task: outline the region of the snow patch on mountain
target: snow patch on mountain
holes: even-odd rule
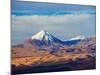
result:
[[[82,35],[79,35],[75,37],[68,40],[68,41],[75,40],[82,40],[86,39],[86,37]]]

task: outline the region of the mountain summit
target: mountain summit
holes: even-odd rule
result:
[[[51,34],[46,31],[42,30],[36,34],[32,36],[32,40],[35,40],[33,39],[38,40],[43,41],[41,40],[49,41],[53,41],[53,38]]]
[[[57,43],[60,43],[58,44],[62,43],[62,41],[52,35],[48,32],[43,30],[41,30],[41,31],[31,37],[32,41],[32,43],[37,45],[40,46],[45,46],[43,45],[48,46],[53,45]]]

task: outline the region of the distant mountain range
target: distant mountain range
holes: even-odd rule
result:
[[[89,42],[90,41],[94,39],[95,39],[95,37],[87,38],[84,36],[80,35],[74,38],[68,39],[67,41],[63,41],[57,38],[48,32],[43,30],[41,30],[41,31],[34,35],[29,39],[25,40],[22,44],[14,46],[12,47],[20,47],[31,48],[46,49],[52,50],[56,50],[64,46],[68,46],[80,44],[88,44]]]

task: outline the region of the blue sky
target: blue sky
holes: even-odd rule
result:
[[[33,2],[20,2],[13,0],[12,1],[12,40],[12,44],[17,44],[21,43],[25,40],[29,38],[38,32],[42,30],[45,30],[49,32],[55,36],[56,37],[62,40],[67,40],[67,39],[75,37],[79,35],[83,35],[87,37],[95,35],[96,13],[96,7],[94,6],[82,5],[78,5],[62,4],[47,3]]]
[[[95,6],[90,6],[76,5],[72,5],[68,4],[70,5],[63,4],[59,4],[47,3],[33,2],[22,2],[21,0],[21,2],[13,0],[12,1],[12,14],[17,15],[31,15],[35,14],[42,15],[59,15],[63,14],[61,15],[65,14],[69,14],[78,13],[78,14],[82,13],[95,14]]]

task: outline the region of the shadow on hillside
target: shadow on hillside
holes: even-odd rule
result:
[[[84,60],[80,59],[77,59],[77,61],[71,61],[68,63],[65,62],[60,64],[54,64],[43,66],[44,65],[34,66],[29,66],[23,65],[20,67],[16,67],[16,66],[12,64],[11,68],[12,66],[12,75],[17,74],[22,74],[33,73],[37,73],[50,72],[64,71],[69,71],[80,70],[84,70],[95,69],[96,67],[95,57],[91,57],[89,58]]]

